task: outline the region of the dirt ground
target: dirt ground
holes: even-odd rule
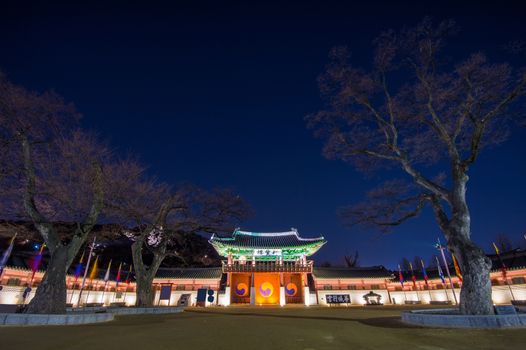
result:
[[[399,322],[400,311],[408,308],[396,307],[381,307],[377,308],[363,307],[341,308],[307,307],[237,307],[219,308],[202,309],[190,308],[183,313],[168,315],[121,316],[111,323],[77,326],[21,327],[0,327],[0,349],[91,349],[128,349],[207,349],[214,350],[227,349],[231,350],[246,349],[301,349],[305,350],[340,349],[422,349],[428,350],[451,349],[522,349],[526,344],[526,329],[494,330],[467,330],[412,327]]]

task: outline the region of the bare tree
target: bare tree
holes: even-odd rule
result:
[[[139,177],[134,178],[128,177],[119,181],[119,177],[113,177],[117,182],[114,188],[119,189],[119,194],[109,196],[108,207],[115,217],[121,221],[124,234],[133,241],[131,248],[137,286],[136,306],[151,306],[153,302],[154,292],[152,288],[152,282],[159,268],[166,257],[173,256],[183,260],[183,254],[176,250],[180,247],[180,243],[186,236],[194,234],[232,231],[238,222],[246,217],[248,209],[244,201],[239,197],[226,190],[221,190],[208,192],[191,186],[184,186],[174,191],[168,185]]]
[[[324,150],[326,156],[352,163],[359,169],[368,171],[388,167],[396,168],[405,178],[386,182],[369,193],[367,201],[343,210],[343,216],[353,224],[371,224],[387,229],[416,216],[428,205],[432,208],[437,223],[445,236],[450,250],[457,257],[464,276],[461,294],[460,311],[464,314],[493,314],[489,274],[491,263],[482,250],[472,242],[470,228],[471,218],[466,196],[470,167],[476,160],[484,147],[502,142],[507,134],[510,122],[523,120],[522,110],[511,105],[525,95],[526,75],[524,70],[515,71],[507,64],[491,64],[482,53],[473,54],[466,59],[455,63],[447,60],[444,48],[448,36],[455,31],[455,26],[449,21],[434,25],[431,20],[426,19],[415,28],[384,32],[374,42],[374,53],[372,68],[367,70],[353,66],[346,48],[334,48],[330,55],[330,61],[320,79],[320,90],[328,102],[326,109],[308,117],[309,125],[316,129],[316,133],[327,140]]]
[[[347,267],[358,267],[359,265],[359,252],[356,250],[354,255],[352,255],[344,256],[344,257]]]
[[[109,177],[113,174],[107,170],[127,166],[127,162],[115,162],[111,151],[94,136],[77,129],[78,114],[73,106],[64,102],[61,97],[51,92],[40,93],[28,91],[3,79],[0,82],[0,118],[3,122],[0,126],[0,133],[6,142],[4,157],[0,159],[2,168],[8,169],[0,180],[0,190],[3,216],[7,219],[30,220],[46,244],[50,257],[46,271],[34,297],[27,307],[26,313],[64,313],[66,308],[66,273],[73,260],[100,218],[104,205],[104,194],[108,191]],[[131,169],[120,169],[118,173],[129,173]]]
[[[3,159],[2,167],[10,168],[9,176],[3,178],[2,188],[4,203],[10,202],[10,214],[29,217],[47,245],[51,256],[46,273],[34,297],[27,308],[28,313],[65,313],[66,293],[65,277],[67,269],[94,224],[101,209],[103,192],[100,148],[89,138],[76,132],[71,138],[64,135],[64,125],[69,124],[76,119],[77,115],[73,107],[64,103],[60,97],[52,93],[41,94],[27,91],[3,79],[0,83],[0,109],[2,134],[8,142],[7,157]],[[78,222],[67,241],[56,232],[53,222],[65,218]],[[76,195],[85,195],[86,200]]]

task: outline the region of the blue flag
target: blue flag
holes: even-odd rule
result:
[[[438,259],[439,258],[435,256],[437,263],[438,271],[440,279],[441,277],[442,283],[445,283],[445,280],[444,275],[441,268],[440,263]]]
[[[400,265],[398,265],[399,273],[399,280],[403,289],[404,286],[404,279],[401,269]]]
[[[4,252],[1,259],[0,260],[0,276],[1,276],[9,258],[13,249],[14,243],[15,238],[17,234],[15,232],[15,234],[12,238],[8,247]]]

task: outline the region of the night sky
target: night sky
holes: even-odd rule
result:
[[[455,18],[462,31],[451,43],[450,55],[462,58],[470,52],[482,50],[495,60],[506,59],[502,46],[508,41],[526,39],[526,10],[517,2],[499,1],[497,5],[484,5],[480,2],[440,1],[400,5],[370,1],[355,6],[350,0],[340,3],[303,1],[293,4],[246,1],[220,4],[186,1],[179,5],[148,2],[101,2],[97,5],[57,4],[34,5],[25,1],[2,1],[0,8],[0,68],[13,81],[32,89],[53,89],[75,104],[84,117],[82,125],[97,132],[122,154],[137,154],[154,176],[174,184],[189,182],[208,188],[228,187],[238,192],[252,205],[255,215],[241,228],[254,231],[280,231],[295,227],[305,236],[323,235],[329,242],[314,258],[318,262],[343,263],[343,255],[359,250],[362,265],[382,264],[392,268],[404,256],[422,255],[426,259],[434,253],[433,243],[440,234],[430,211],[385,236],[371,230],[345,229],[336,215],[338,207],[361,201],[366,190],[385,179],[382,173],[365,176],[343,162],[324,159],[321,153],[322,141],[315,139],[305,125],[304,116],[322,107],[316,80],[326,63],[328,50],[335,45],[349,45],[356,63],[367,66],[371,58],[370,42],[381,30],[417,24],[426,14],[438,19]],[[485,151],[472,169],[468,193],[471,207],[473,238],[487,250],[497,233],[505,232],[518,244],[526,230],[526,156],[526,128],[517,128],[505,145]]]

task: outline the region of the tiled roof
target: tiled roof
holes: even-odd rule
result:
[[[391,278],[393,274],[382,266],[373,266],[371,267],[361,267],[345,268],[339,267],[335,268],[331,267],[314,267],[313,275],[317,278],[330,279],[353,278]]]
[[[323,237],[313,238],[300,238],[296,230],[276,233],[259,233],[242,231],[236,230],[232,237],[221,237],[214,235],[210,240],[210,244],[218,243],[227,246],[242,248],[289,248],[298,247],[315,244],[325,244],[326,242]]]
[[[220,279],[222,274],[222,267],[212,267],[210,268],[160,268],[156,274],[156,278],[179,279]]]

